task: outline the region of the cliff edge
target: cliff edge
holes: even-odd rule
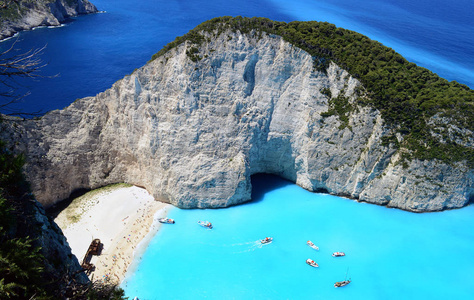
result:
[[[4,1],[0,7],[0,40],[13,36],[16,33],[24,30],[28,30],[40,26],[58,26],[68,18],[82,14],[94,13],[98,11],[96,7],[87,0],[46,0],[36,1],[14,0]]]
[[[324,192],[416,212],[434,211],[465,206],[474,198],[474,171],[466,161],[443,162],[438,159],[405,159],[406,149],[396,146],[404,140],[383,117],[379,109],[361,103],[370,96],[360,81],[332,61],[327,61],[323,68],[316,66],[318,58],[284,40],[281,36],[255,30],[245,32],[228,29],[198,32],[199,41],[187,39],[168,48],[143,67],[114,84],[110,89],[93,97],[78,100],[65,109],[50,112],[40,119],[6,123],[1,138],[16,142],[15,151],[24,151],[28,158],[25,170],[37,200],[47,206],[66,198],[75,190],[92,189],[112,183],[125,182],[145,187],[158,200],[185,208],[213,208],[230,206],[250,200],[251,188],[250,176],[259,173],[275,174],[292,181],[310,191]],[[472,131],[452,126],[452,131],[463,130],[465,148],[473,149]],[[438,127],[448,126],[449,121],[436,115],[429,120]],[[341,113],[340,106],[352,108]],[[398,141],[388,143],[395,136]]]

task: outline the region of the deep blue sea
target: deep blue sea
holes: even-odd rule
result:
[[[78,17],[62,28],[44,28],[22,33],[18,45],[22,50],[47,46],[42,59],[47,64],[41,74],[56,77],[37,80],[20,80],[24,93],[31,92],[17,107],[27,112],[44,111],[64,108],[78,98],[94,95],[110,87],[115,82],[147,62],[151,56],[176,37],[184,34],[202,22],[211,18],[224,15],[261,16],[281,21],[308,20],[328,21],[342,27],[360,32],[398,51],[408,59],[437,73],[448,80],[455,80],[474,88],[474,1],[469,0],[304,0],[152,0],[93,0],[97,7],[106,13]],[[0,48],[8,47],[14,40],[0,43]]]
[[[131,274],[123,285],[128,296],[143,299],[446,299],[474,299],[474,260],[470,257],[474,251],[474,206],[440,213],[415,214],[326,195],[309,193],[294,185],[269,176],[254,180],[254,201],[240,206],[216,210],[188,210],[172,209],[169,216],[178,220],[174,226],[163,226],[143,256],[136,273]],[[327,21],[342,27],[360,32],[391,47],[411,61],[429,69],[443,77],[474,87],[474,0],[293,0],[240,0],[92,0],[103,13],[79,17],[59,28],[42,28],[20,34],[17,47],[25,50],[47,46],[41,59],[48,64],[42,71],[42,75],[55,77],[35,80],[20,80],[21,93],[31,92],[15,107],[27,112],[46,111],[66,107],[76,99],[97,94],[145,63],[166,44],[208,19],[225,15],[260,16],[282,21],[305,20]],[[347,272],[353,281],[348,287],[335,289],[332,283],[345,278]],[[197,225],[197,220],[209,220],[216,226],[209,231]],[[267,236],[275,237],[273,243],[261,247],[257,241]],[[305,264],[308,257],[320,264],[318,270]],[[309,238],[321,248],[318,252],[305,244]],[[347,255],[341,259],[330,256],[333,251],[344,251]],[[7,49],[15,39],[0,43],[0,49]]]

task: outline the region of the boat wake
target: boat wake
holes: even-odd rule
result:
[[[250,242],[236,243],[228,245],[229,246],[231,247],[240,246],[252,245],[256,243],[258,241],[252,241]]]
[[[257,240],[255,241],[243,243],[234,244],[233,246],[244,246],[242,250],[233,252],[233,254],[237,254],[242,253],[252,252],[265,246],[271,243],[262,244],[260,240]]]

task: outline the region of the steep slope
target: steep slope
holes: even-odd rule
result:
[[[313,56],[276,35],[259,30],[235,30],[226,26],[208,30],[196,30],[186,37],[176,41],[159,53],[145,66],[114,84],[112,88],[94,97],[80,99],[64,110],[50,112],[40,119],[10,124],[3,131],[3,138],[16,142],[16,151],[26,151],[28,159],[26,171],[37,199],[47,206],[67,197],[74,190],[96,188],[110,183],[125,182],[143,186],[159,200],[185,208],[204,207],[225,207],[250,200],[251,189],[250,176],[257,173],[271,173],[284,177],[311,191],[320,191],[412,211],[432,211],[466,206],[474,195],[474,175],[471,165],[462,160],[448,162],[429,157],[422,159],[412,156],[407,159],[410,149],[401,147],[403,136],[384,120],[382,111],[375,105],[369,105],[371,94],[356,78],[330,60]],[[468,138],[463,147],[472,150],[472,130],[452,126],[451,131],[461,130]],[[449,125],[449,120],[434,114],[430,121],[441,129]]]
[[[0,141],[0,275],[0,299],[28,299],[37,297],[43,299],[64,299],[66,292],[71,292],[72,288],[79,288],[88,282],[88,278],[83,272],[76,258],[73,254],[61,230],[51,219],[46,216],[44,209],[32,196],[21,172],[21,168],[23,160],[22,156],[14,156],[5,148],[5,144]]]
[[[7,0],[1,2],[0,9],[0,40],[11,36],[20,31],[27,30],[40,26],[57,26],[64,22],[67,18],[83,14],[93,13],[97,12],[97,8],[87,0],[43,0],[39,1],[21,0]]]

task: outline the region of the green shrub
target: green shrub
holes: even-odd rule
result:
[[[428,119],[436,115],[450,118],[451,124],[474,132],[474,91],[454,81],[449,82],[426,69],[409,62],[393,50],[356,32],[340,28],[326,22],[278,22],[263,18],[219,17],[200,24],[186,35],[177,38],[152,57],[152,61],[188,39],[197,45],[205,40],[200,33],[204,31],[216,36],[227,30],[261,36],[261,32],[282,36],[288,42],[306,51],[313,56],[316,70],[324,72],[332,61],[362,82],[368,97],[360,98],[358,104],[372,107],[380,111],[386,125],[403,136],[403,142],[398,146],[410,150],[407,159],[438,159],[445,162],[466,161],[470,167],[474,167],[474,149],[456,143],[455,139],[439,140],[430,133],[435,129],[427,123]],[[335,102],[326,115],[337,114],[345,125],[344,117],[350,108],[342,98],[339,104]],[[331,98],[328,92],[323,90],[322,93]]]
[[[53,274],[46,272],[45,267],[46,263],[55,266],[61,265],[59,261],[51,261],[47,262],[47,258],[42,254],[42,250],[37,244],[37,240],[42,232],[33,215],[35,212],[33,199],[28,186],[21,171],[24,161],[23,155],[14,155],[9,151],[4,143],[0,140],[0,299],[125,299],[123,290],[112,285],[105,285],[97,282],[85,284],[76,283],[68,274],[61,274],[61,268],[56,269]]]

